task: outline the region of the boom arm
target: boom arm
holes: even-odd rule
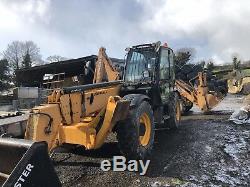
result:
[[[119,80],[119,72],[115,70],[113,66],[112,67],[112,62],[109,58],[106,53],[106,49],[103,47],[102,46],[99,50],[98,57],[98,61],[97,59],[96,66],[94,76],[93,83],[98,83],[107,81],[108,82],[116,80]]]

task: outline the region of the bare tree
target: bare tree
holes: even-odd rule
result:
[[[29,55],[31,60],[30,66],[34,65],[35,64],[39,64],[39,63],[41,60],[40,50],[37,46],[33,41],[24,41],[26,42],[18,41],[13,41],[12,43],[8,44],[7,48],[3,53],[4,58],[7,59],[10,64],[12,70],[20,69],[22,67],[22,63],[27,55]]]
[[[22,52],[23,58],[27,55],[29,55],[30,56],[31,64],[32,65],[36,63],[36,64],[40,62],[38,61],[41,61],[40,48],[38,48],[38,46],[32,41],[24,41],[26,42],[22,42]]]
[[[62,61],[67,60],[67,58],[57,55],[53,55],[48,57],[47,58],[46,60],[50,63],[54,62],[58,62]]]
[[[20,64],[22,60],[23,56],[22,58],[22,52],[21,48],[22,44],[20,41],[13,41],[12,43],[8,44],[7,48],[3,53],[4,58],[9,62],[11,67],[15,70],[15,69],[19,69],[20,68]]]

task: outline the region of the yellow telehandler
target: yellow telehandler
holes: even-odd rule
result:
[[[55,148],[66,143],[81,145],[88,149],[97,149],[102,146],[109,132],[113,131],[117,133],[118,143],[121,153],[129,159],[144,159],[149,157],[154,143],[155,125],[162,124],[171,128],[178,128],[181,116],[180,108],[179,95],[175,88],[175,83],[173,53],[172,49],[157,43],[139,45],[128,48],[124,74],[122,81],[117,80],[118,74],[115,73],[114,69],[110,69],[114,76],[110,77],[106,76],[108,82],[101,82],[103,73],[97,72],[95,76],[94,84],[76,86],[57,89],[49,96],[47,104],[43,104],[32,109],[29,117],[24,140],[9,138],[0,138],[0,185],[21,187],[22,186],[61,186],[60,182],[53,167],[49,155]],[[108,64],[101,64],[97,70],[109,66]]]
[[[174,129],[178,128],[181,120],[181,107],[180,102],[181,98],[186,98],[189,103],[198,105],[202,110],[207,111],[213,107],[219,102],[221,98],[208,90],[206,78],[206,74],[202,73],[198,74],[199,87],[196,88],[180,80],[175,80],[175,66],[172,49],[158,42],[154,43],[138,45],[127,48],[127,55],[122,80],[119,80],[120,74],[112,67],[112,63],[106,54],[104,48],[100,48],[95,70],[93,84],[68,87],[54,90],[48,97],[47,103],[32,109],[29,118],[24,139],[4,138],[0,138],[0,185],[20,187],[25,186],[62,186],[55,171],[49,155],[54,149],[64,144],[71,144],[84,146],[87,149],[98,149],[103,145],[107,137],[110,132],[116,132],[119,146],[121,153],[129,159],[145,159],[149,157],[153,147],[155,130],[156,126],[162,126]]]

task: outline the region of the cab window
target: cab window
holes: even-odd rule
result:
[[[168,50],[163,48],[162,48],[161,52],[160,65],[160,78],[161,80],[165,79],[169,79],[169,65]]]
[[[169,79],[173,76],[173,54],[171,50],[164,48],[161,49],[160,66],[160,80]]]

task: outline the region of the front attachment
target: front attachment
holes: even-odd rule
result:
[[[61,186],[59,179],[54,169],[52,162],[49,157],[48,152],[48,147],[46,142],[33,142],[28,140],[9,138],[0,138],[0,186],[6,187],[15,186],[15,187],[32,186],[36,187],[43,186],[52,186],[54,187]]]

